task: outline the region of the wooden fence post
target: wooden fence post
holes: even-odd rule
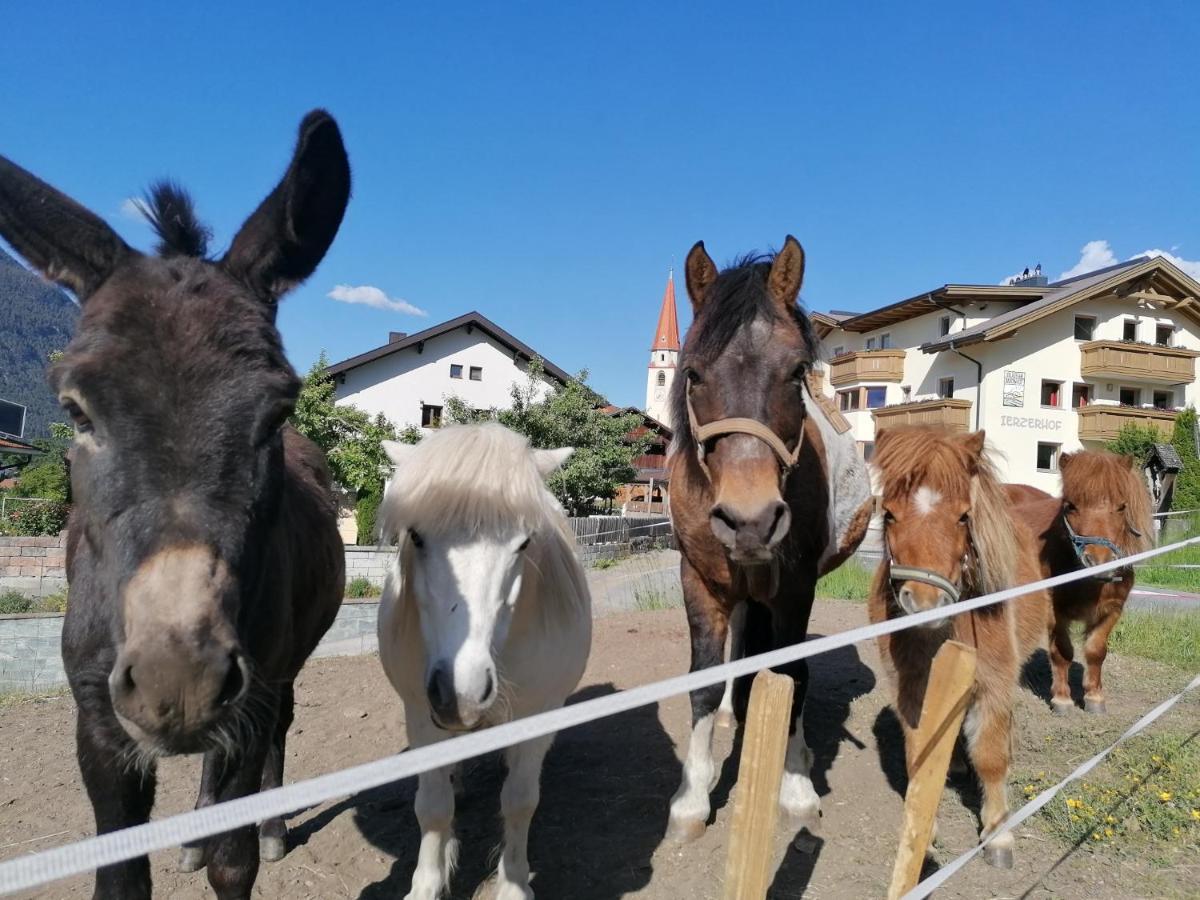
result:
[[[746,717],[727,861],[724,891],[724,900],[764,900],[771,881],[770,865],[779,811],[779,796],[791,718],[794,683],[791,677],[768,671],[761,671],[754,678]]]
[[[904,895],[918,883],[937,811],[946,781],[948,766],[965,711],[973,693],[976,662],[975,649],[955,641],[946,641],[933,659],[919,724],[912,742],[915,754],[909,762],[909,778],[905,801],[905,815],[888,898],[894,900]]]

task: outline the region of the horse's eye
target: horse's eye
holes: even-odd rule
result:
[[[72,400],[65,400],[62,404],[63,410],[70,416],[77,432],[83,434],[91,433],[94,429],[91,421],[76,402]]]
[[[1076,506],[1073,503],[1067,502],[1064,504],[1065,510],[1068,514],[1075,513],[1077,510]]]
[[[806,361],[798,364],[793,371],[791,378],[797,382],[803,382],[807,375],[810,369],[810,363]]]
[[[519,546],[516,552],[520,553],[526,550],[529,546],[531,542],[531,537],[527,537]]]
[[[685,369],[685,376],[690,383],[695,384],[699,384],[702,380],[698,372],[694,369],[689,367]]]
[[[416,548],[420,549],[424,547],[424,540],[418,532],[413,529],[409,529],[409,536],[411,541]]]
[[[1127,510],[1127,503],[1122,503],[1117,507],[1117,511],[1123,513]]]
[[[969,512],[964,512],[960,517],[959,524],[964,525],[969,524]]]
[[[893,514],[890,510],[885,509],[883,512],[883,518],[885,523],[891,523],[895,522],[895,518]]]

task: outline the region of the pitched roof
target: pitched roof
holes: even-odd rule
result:
[[[9,453],[17,455],[40,455],[43,451],[37,448],[36,446],[10,436],[0,435],[0,452]]]
[[[679,351],[681,347],[679,335],[673,276],[673,271],[668,277],[654,339],[651,351],[668,350]]]
[[[944,307],[945,302],[998,301],[1013,301],[1027,303],[1035,301],[1047,292],[1048,287],[995,285],[945,284],[936,288],[877,309],[859,313],[825,314],[846,331],[865,332],[906,320]]]
[[[1003,313],[964,331],[954,333],[922,345],[921,349],[927,353],[935,353],[945,349],[983,341],[989,341],[1009,336],[1021,326],[1091,297],[1105,295],[1124,282],[1148,276],[1156,279],[1161,276],[1165,284],[1175,287],[1185,294],[1200,301],[1200,284],[1162,257],[1140,257],[1047,285],[1048,292],[1038,301]],[[1200,317],[1194,306],[1187,310],[1195,317]],[[1173,298],[1163,294],[1163,302],[1170,303]]]
[[[424,342],[463,327],[469,330],[478,328],[514,354],[514,361],[522,357],[528,360],[538,357],[542,362],[545,373],[560,383],[565,384],[574,379],[566,371],[557,366],[477,311],[472,311],[460,316],[355,356],[330,365],[326,370],[328,375],[335,376],[412,347],[422,348]]]

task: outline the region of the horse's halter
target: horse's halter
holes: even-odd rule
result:
[[[1099,546],[1107,548],[1113,555],[1115,560],[1126,557],[1124,551],[1109,539],[1099,536],[1079,536],[1070,525],[1065,509],[1062,515],[1062,523],[1071,542],[1078,561],[1083,568],[1090,568],[1091,564],[1086,560],[1086,551],[1088,546]],[[1118,582],[1122,580],[1129,567],[1122,567],[1109,572],[1092,575],[1092,579],[1105,582]]]
[[[889,570],[889,581],[894,601],[899,602],[897,582],[914,581],[938,588],[946,594],[950,603],[959,602],[963,588],[968,583],[973,561],[973,545],[968,531],[968,547],[960,561],[960,584],[956,584],[943,576],[930,570],[917,567],[899,565],[895,563],[887,536],[887,526],[885,521],[882,537],[884,554]]]
[[[766,443],[774,453],[781,464],[780,477],[782,481],[797,464],[803,446],[804,426],[802,422],[794,450],[789,451],[784,441],[767,425],[755,419],[740,417],[723,418],[700,426],[697,420],[691,397],[692,383],[690,379],[686,382],[685,397],[690,428],[695,442],[698,462],[705,476],[711,484],[712,477],[705,460],[706,453],[705,444],[714,437],[737,433],[750,435]]]

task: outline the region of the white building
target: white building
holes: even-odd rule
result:
[[[651,417],[669,428],[673,428],[669,399],[672,383],[676,374],[679,354],[681,349],[672,271],[668,277],[648,364],[645,411]]]
[[[438,427],[447,396],[458,396],[474,409],[509,408],[512,386],[527,379],[527,365],[536,356],[542,360],[545,391],[554,383],[565,384],[571,376],[478,312],[471,312],[414,334],[391,333],[389,343],[330,366],[327,371],[335,379],[337,403],[350,403],[374,415],[381,413],[401,429],[409,425],[425,428]]]
[[[1153,426],[1169,439],[1177,409],[1196,403],[1195,358],[1200,355],[1200,284],[1165,259],[1144,257],[1052,284],[1038,273],[1002,286],[949,284],[870,312],[812,314],[827,356],[825,390],[849,421],[863,454],[870,458],[876,429],[895,424],[944,424],[960,430],[986,429],[990,442],[1003,453],[1002,477],[1054,492],[1058,488],[1057,462],[1060,452],[1103,447],[1127,423]]]

